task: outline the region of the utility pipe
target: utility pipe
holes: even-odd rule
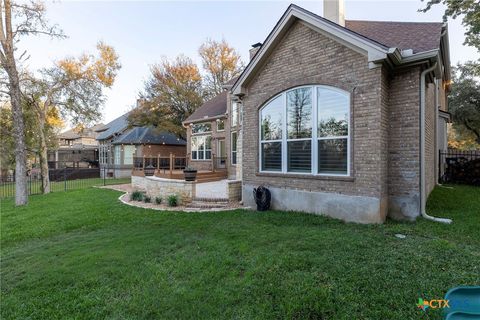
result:
[[[426,75],[433,71],[438,66],[436,61],[433,66],[423,71],[422,72],[420,78],[420,212],[423,217],[428,220],[449,224],[452,223],[452,219],[440,218],[431,216],[426,213],[426,198],[425,169],[425,113],[426,96],[425,91]]]

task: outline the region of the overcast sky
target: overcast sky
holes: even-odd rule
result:
[[[179,2],[143,1],[134,2],[116,1],[63,1],[47,3],[49,20],[59,25],[69,37],[65,40],[52,40],[41,37],[24,39],[20,45],[21,49],[27,49],[31,57],[27,65],[33,70],[50,65],[53,61],[68,55],[78,55],[83,52],[94,52],[97,41],[102,40],[114,47],[119,55],[122,66],[113,88],[107,91],[107,101],[103,111],[103,122],[111,121],[130,109],[149,74],[149,66],[164,57],[173,58],[179,54],[184,54],[190,57],[200,65],[197,51],[200,45],[208,38],[219,40],[223,37],[240,53],[244,61],[248,61],[248,50],[252,44],[263,41],[291,2],[280,1],[259,2],[255,1],[235,2],[231,1],[225,2]],[[409,21],[441,21],[444,10],[442,6],[437,6],[427,14],[416,12],[424,4],[419,0],[411,0],[395,1],[391,0],[375,1],[345,0],[345,19],[358,20]],[[449,21],[450,48],[452,64],[462,61],[475,59],[478,54],[473,48],[463,46],[464,30],[460,19]],[[294,3],[320,15],[323,14],[323,1],[299,1]]]

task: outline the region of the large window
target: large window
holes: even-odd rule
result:
[[[235,102],[233,102],[232,105],[231,123],[232,128],[233,127],[237,126],[238,122],[238,104]]]
[[[203,135],[201,136],[192,136],[191,139],[191,156],[192,160],[207,160],[211,159],[211,136],[209,135]]]
[[[199,123],[197,124],[193,124],[192,127],[192,134],[199,134],[208,132],[212,132],[211,123]]]
[[[350,101],[349,94],[342,90],[324,86],[305,86],[286,91],[270,100],[260,111],[260,171],[292,173],[305,173],[325,175],[349,175],[349,117]]]
[[[232,132],[231,135],[231,163],[232,165],[236,165],[237,163],[237,132]]]
[[[135,151],[135,146],[133,145],[127,145],[125,146],[124,147],[124,164],[127,165],[133,165],[133,158]]]
[[[114,145],[114,164],[116,165],[120,165],[121,163],[121,147],[120,145],[116,145],[115,147]]]

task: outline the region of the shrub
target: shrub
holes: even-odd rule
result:
[[[167,199],[168,201],[168,206],[172,207],[176,207],[178,204],[178,196],[174,194],[170,195],[169,195]]]
[[[130,196],[130,200],[133,201],[142,201],[144,196],[144,194],[140,191],[136,190],[132,192]]]
[[[158,196],[156,197],[155,198],[155,202],[158,206],[159,205],[162,203],[162,197]]]
[[[151,196],[146,195],[145,194],[143,199],[145,203],[150,203],[151,201]]]

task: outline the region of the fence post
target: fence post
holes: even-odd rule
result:
[[[64,170],[64,191],[68,190],[67,189],[67,184],[66,175],[66,171],[67,167],[65,167]]]
[[[169,166],[170,174],[170,178],[172,177],[173,165],[173,154],[174,153],[170,152],[170,157],[169,162],[170,160]]]
[[[104,166],[103,169],[103,178],[104,186],[106,186],[106,166]]]

